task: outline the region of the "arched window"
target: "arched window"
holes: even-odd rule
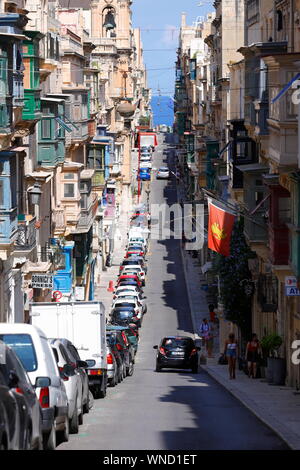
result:
[[[109,37],[113,37],[115,34],[116,25],[115,18],[115,12],[114,8],[110,7],[108,7],[103,10],[103,32],[105,36]]]

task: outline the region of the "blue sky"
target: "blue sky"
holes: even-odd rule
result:
[[[142,37],[144,49],[144,58],[148,71],[148,85],[153,91],[153,95],[158,95],[158,84],[162,95],[174,95],[174,83],[175,77],[174,66],[176,58],[176,50],[178,46],[178,36],[181,20],[181,13],[186,11],[187,17],[187,24],[191,24],[195,20],[197,16],[204,16],[209,12],[214,10],[211,0],[134,0],[132,5],[133,13],[133,23],[134,27],[140,27],[142,31]]]

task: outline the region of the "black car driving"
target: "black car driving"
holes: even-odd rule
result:
[[[194,341],[192,338],[185,336],[169,336],[164,338],[163,338],[159,346],[155,344],[154,349],[157,349],[156,366],[156,371],[159,372],[164,368],[187,369],[191,369],[193,373],[198,373],[198,352],[200,348],[196,346]]]

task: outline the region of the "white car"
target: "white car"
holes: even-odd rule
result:
[[[112,306],[112,310],[117,307],[127,306],[131,305],[130,306],[134,307],[134,309],[139,320],[141,320],[142,316],[143,316],[142,307],[135,297],[132,297],[125,300],[126,299],[119,299],[117,298],[113,301]]]
[[[156,177],[156,179],[169,179],[170,175],[170,172],[168,168],[166,167],[161,167],[160,169],[159,167]]]
[[[141,266],[137,264],[138,265],[130,265],[124,266],[124,268],[122,270],[122,275],[126,275],[128,273],[137,273],[141,280],[144,287],[145,283],[145,273]]]
[[[136,243],[134,242],[142,243],[145,250],[147,246],[147,241],[141,236],[136,235],[132,235],[128,240],[128,244],[131,243]]]
[[[152,164],[151,160],[143,160],[142,162],[141,160],[140,167],[141,168],[148,168],[152,169]]]
[[[114,296],[114,299],[125,299],[134,297],[140,303],[142,307],[142,312],[145,313],[146,313],[147,309],[147,304],[146,306],[145,299],[140,295],[142,294],[132,291],[128,290],[126,291],[122,291],[118,293],[118,294]]]
[[[28,324],[18,323],[11,324],[5,323],[0,323],[0,339],[12,348],[20,360],[24,368],[27,372],[31,382],[34,387],[42,409],[42,428],[44,449],[49,450],[53,450],[56,448],[57,438],[61,441],[68,441],[69,435],[68,399],[64,382],[60,374],[52,349],[45,334],[40,329]]]
[[[62,342],[58,339],[49,339],[50,344],[54,352],[55,357],[59,370],[64,381],[69,403],[69,421],[70,433],[77,434],[79,430],[79,425],[83,423],[83,398],[82,381],[79,372],[76,367],[76,364],[72,364],[71,360]]]
[[[135,293],[139,294],[140,293],[139,288],[135,287],[137,286],[133,286],[127,285],[129,286],[121,286],[117,288],[114,292],[114,297],[112,298],[116,298],[121,292],[128,291],[132,291],[132,293],[137,294]]]

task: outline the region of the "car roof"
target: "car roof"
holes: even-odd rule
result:
[[[129,327],[125,326],[113,325],[108,324],[110,325],[106,325],[106,330],[109,331],[116,331],[129,330]]]
[[[169,168],[167,167],[160,167],[158,171],[169,171]]]
[[[39,337],[47,338],[47,337],[43,331],[39,328],[29,324],[21,323],[0,323],[0,334],[31,334],[41,336]]]

